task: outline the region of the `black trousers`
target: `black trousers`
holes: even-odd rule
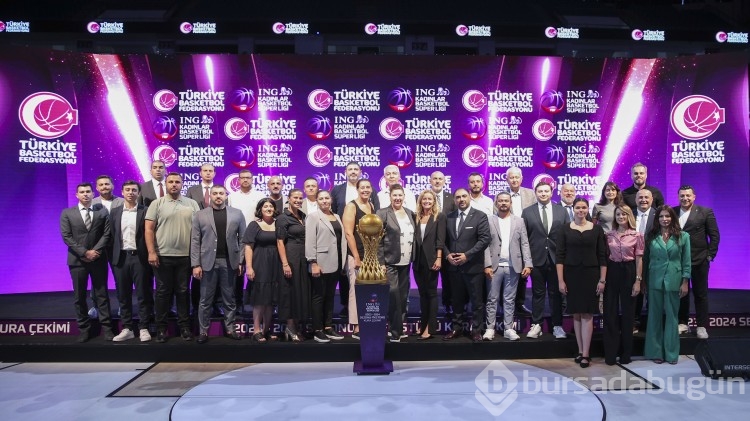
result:
[[[441,296],[442,303],[444,307],[453,306],[452,299],[451,288],[451,284],[449,280],[448,267],[449,263],[444,258],[443,260],[440,272],[439,270],[440,276],[442,289]]]
[[[171,304],[172,297],[175,296],[178,320],[178,324],[180,328],[190,328],[189,315],[189,299],[188,286],[191,276],[190,258],[187,256],[182,257],[164,256],[159,257],[159,266],[156,270],[156,297],[155,301],[157,330],[162,331],[166,331],[167,327],[167,317]]]
[[[453,330],[461,331],[465,314],[464,303],[466,303],[468,298],[471,304],[473,314],[471,326],[472,330],[482,333],[485,325],[485,302],[486,298],[485,287],[485,276],[483,272],[477,273],[465,273],[457,270],[449,272],[454,311],[453,324]]]
[[[527,279],[525,278],[519,277],[519,281],[518,286],[516,292],[515,305],[516,309],[521,308],[525,304],[526,296],[526,291]]]
[[[544,266],[534,266],[532,277],[532,323],[541,325],[543,320],[543,315],[545,304],[545,296],[549,294],[550,307],[551,313],[550,317],[552,326],[562,326],[562,297],[559,291],[559,286],[557,273],[555,265],[549,259]]]
[[[113,274],[116,281],[120,303],[120,314],[122,325],[130,330],[137,331],[139,327],[138,324],[133,322],[133,304],[132,299],[134,286],[138,305],[138,314],[141,328],[148,328],[149,320],[154,310],[154,304],[153,289],[151,281],[152,275],[150,266],[144,265],[136,254],[122,250],[118,265],[113,266]]]
[[[693,296],[696,315],[696,325],[704,328],[708,326],[708,276],[710,264],[707,259],[701,264],[691,266],[691,271],[690,288]],[[689,294],[681,298],[678,316],[678,324],[688,324],[690,303]]]
[[[94,303],[97,308],[99,321],[103,329],[111,331],[112,327],[110,315],[110,305],[107,286],[108,271],[106,258],[102,257],[92,262],[84,263],[81,265],[69,266],[73,286],[74,298],[74,305],[78,327],[81,332],[87,332],[90,328],[90,322],[88,314],[87,297],[87,289],[89,277],[91,281]]]
[[[323,274],[319,277],[310,276],[311,284],[311,311],[313,327],[314,332],[333,326],[333,314],[336,284],[339,280],[340,276],[340,271],[327,274]]]
[[[438,277],[439,271],[434,271],[424,265],[420,264],[419,267],[414,266],[414,274],[418,289],[420,300],[420,318],[421,334],[426,329],[432,334],[436,333],[437,329],[437,313],[438,309],[437,294]],[[445,287],[442,292],[445,293]]]
[[[632,355],[634,314],[633,307],[635,299],[632,295],[632,290],[636,274],[636,268],[635,261],[623,262],[616,262],[608,261],[603,307],[604,313],[604,340],[605,362],[612,364],[616,363],[616,358],[619,354],[622,361],[629,361]]]

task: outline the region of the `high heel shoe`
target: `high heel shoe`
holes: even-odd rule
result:
[[[251,339],[255,342],[260,343],[264,343],[266,342],[266,338],[264,337],[263,333],[259,332],[256,332],[252,337]]]
[[[574,358],[574,362],[578,364],[580,364],[583,358],[583,354],[582,353],[578,353],[578,355]]]
[[[301,335],[300,335],[296,332],[292,331],[291,329],[287,327],[284,332],[285,337],[287,341],[296,342],[301,342],[302,340]]]
[[[588,357],[583,357],[582,356],[581,361],[579,364],[581,368],[586,368],[590,366],[591,359]]]

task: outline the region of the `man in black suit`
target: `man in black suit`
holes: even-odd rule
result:
[[[694,204],[695,194],[693,187],[686,185],[679,188],[679,198],[680,202],[679,219],[681,228],[690,235],[691,257],[691,288],[693,293],[696,315],[697,335],[698,339],[707,339],[708,335],[706,331],[708,324],[708,275],[710,264],[717,255],[720,238],[718,226],[712,209]],[[687,328],[689,308],[689,294],[681,298],[678,317],[679,327],[683,325]]]
[[[557,235],[562,229],[566,219],[566,213],[563,207],[551,202],[551,184],[544,182],[539,182],[535,187],[537,202],[523,210],[522,215],[526,226],[534,268],[532,272],[532,325],[526,337],[531,338],[539,338],[542,334],[542,325],[545,300],[545,293],[549,296],[551,312],[552,334],[558,339],[566,338],[566,334],[562,327],[562,302],[560,294],[556,269],[556,247]]]
[[[112,209],[110,216],[112,237],[111,235],[112,268],[118,290],[118,296],[120,300],[120,315],[123,329],[113,340],[117,342],[131,339],[135,337],[134,332],[139,332],[139,338],[141,342],[146,342],[152,339],[148,329],[148,323],[153,313],[154,308],[152,274],[148,259],[148,252],[145,240],[145,219],[147,207],[136,203],[139,195],[139,186],[133,179],[123,183],[122,190],[124,205]],[[133,307],[132,298],[134,286],[138,303],[138,313],[140,325],[133,321],[132,314]]]
[[[114,337],[110,315],[110,306],[107,288],[107,261],[104,255],[110,236],[110,223],[106,210],[102,209],[94,211],[91,207],[93,192],[92,185],[88,183],[81,183],[76,188],[77,205],[63,210],[60,219],[60,228],[63,240],[68,247],[67,262],[73,283],[74,303],[78,327],[80,332],[78,342],[87,342],[90,338],[90,323],[86,301],[88,278],[90,277],[100,323],[104,332],[105,340],[111,341]]]
[[[215,167],[211,164],[203,164],[200,169],[200,175],[202,180],[200,184],[192,186],[186,191],[186,196],[196,201],[201,209],[212,206],[210,204],[210,188],[214,185],[213,181],[215,176]]]
[[[656,212],[652,206],[653,200],[653,196],[651,191],[647,189],[641,189],[636,195],[636,199],[637,207],[634,213],[636,220],[636,229],[645,237],[653,226]],[[635,306],[634,325],[633,333],[638,333],[640,326],[645,294],[642,290],[636,298]]]
[[[336,213],[343,219],[344,210],[347,204],[359,196],[356,187],[357,182],[361,177],[361,167],[357,162],[352,161],[347,164],[345,171],[347,182],[334,186],[331,192],[332,203],[331,208],[332,212]],[[338,281],[340,298],[342,309],[339,313],[341,317],[348,317],[349,280],[346,274],[346,270],[344,270]],[[376,194],[372,194],[370,200],[373,204],[375,211],[380,208],[378,199]]]
[[[440,171],[434,171],[430,177],[430,182],[432,190],[436,196],[440,211],[446,216],[457,209],[452,194],[444,189],[446,179],[444,174]],[[448,282],[448,264],[442,264],[440,271],[441,284],[442,292],[441,297],[447,318],[453,313],[450,286],[450,282]]]
[[[471,303],[473,313],[472,322],[472,341],[481,342],[485,323],[485,292],[484,271],[485,265],[484,252],[490,243],[490,231],[487,215],[482,211],[472,208],[468,189],[460,188],[454,192],[455,203],[458,208],[447,216],[446,231],[446,245],[444,253],[449,264],[449,281],[451,285],[454,313],[452,331],[445,336],[443,340],[450,340],[460,336],[463,329],[462,325],[464,313],[464,304],[468,295]]]
[[[155,160],[151,163],[150,171],[152,179],[145,182],[140,186],[140,194],[138,198],[138,204],[140,205],[149,206],[152,201],[164,196],[166,191],[164,182],[165,172],[165,165],[163,161]]]
[[[660,190],[657,188],[646,184],[647,176],[647,167],[640,162],[635,164],[631,167],[631,178],[634,184],[622,191],[623,199],[628,206],[635,212],[636,208],[637,208],[636,197],[637,192],[643,189],[651,191],[653,198],[653,207],[658,208],[664,204],[664,198]]]

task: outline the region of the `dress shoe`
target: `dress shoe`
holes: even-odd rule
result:
[[[90,338],[90,334],[88,330],[84,331],[81,331],[78,336],[77,341],[79,343],[83,343],[88,342]]]
[[[159,331],[156,338],[156,342],[159,343],[164,343],[167,341],[168,337],[166,332],[164,331]]]
[[[114,332],[110,329],[108,329],[104,331],[104,337],[105,341],[113,341],[114,337],[115,339],[115,335]]]
[[[450,332],[443,337],[443,341],[453,340],[462,336],[462,331],[460,330],[454,330]]]
[[[631,358],[623,358],[621,357],[619,361],[620,364],[623,365],[631,364],[632,360]]]
[[[482,342],[483,338],[481,332],[479,331],[473,331],[472,334],[472,341],[475,342]]]
[[[434,336],[430,334],[426,335],[428,336],[420,336],[416,339],[419,341],[422,341],[429,340],[434,338]]]
[[[199,344],[205,344],[208,340],[208,335],[205,333],[200,333],[196,341]]]
[[[529,316],[531,315],[531,311],[524,305],[520,305],[522,306],[517,306],[515,310],[515,314],[519,316]]]
[[[129,340],[134,338],[134,334],[131,329],[125,328],[123,328],[121,332],[112,339],[115,342],[119,342]]]
[[[189,341],[193,340],[194,337],[190,329],[186,328],[182,328],[181,331],[181,336],[185,341]]]
[[[238,332],[234,331],[229,331],[225,333],[225,337],[226,337],[233,340],[241,340],[242,338],[240,334]]]

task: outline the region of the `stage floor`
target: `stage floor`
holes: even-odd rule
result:
[[[3,400],[3,420],[59,420],[188,421],[253,419],[298,420],[344,419],[375,420],[384,419],[435,420],[531,419],[559,420],[626,420],[659,419],[664,421],[692,419],[714,419],[739,420],[747,417],[747,382],[708,379],[701,376],[698,366],[690,356],[682,356],[677,365],[659,364],[637,359],[627,366],[606,366],[599,358],[587,369],[580,368],[569,359],[440,361],[403,361],[394,363],[395,372],[387,376],[358,376],[352,373],[352,363],[219,364],[85,363],[72,364],[44,363],[0,364],[0,396]]]

